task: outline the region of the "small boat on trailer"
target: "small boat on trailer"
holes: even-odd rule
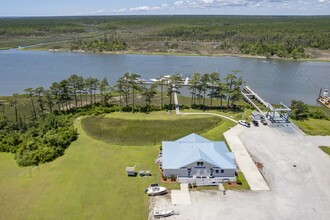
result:
[[[149,187],[145,189],[145,194],[146,192],[149,196],[162,195],[167,193],[167,192],[165,187],[162,187],[157,184],[151,184],[150,187]]]
[[[153,214],[155,218],[159,218],[166,217],[174,215],[178,215],[179,213],[173,210],[157,210],[153,212]]]

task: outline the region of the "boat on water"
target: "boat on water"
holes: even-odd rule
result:
[[[179,213],[173,210],[157,210],[153,212],[154,217],[158,218],[171,216],[172,215],[178,215]]]
[[[330,109],[330,103],[329,90],[327,89],[320,89],[320,93],[318,98],[317,99],[318,101],[326,107]]]
[[[158,184],[152,184],[147,188],[145,190],[145,194],[146,192],[149,196],[162,195],[167,193],[167,192],[165,187],[158,186]]]

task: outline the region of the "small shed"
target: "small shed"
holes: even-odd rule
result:
[[[254,120],[260,120],[261,118],[261,114],[259,112],[255,111],[254,110],[251,114]]]
[[[136,176],[137,174],[135,171],[135,167],[126,167],[126,172],[128,176]]]

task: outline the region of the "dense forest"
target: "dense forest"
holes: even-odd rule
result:
[[[55,42],[47,47],[68,50],[85,49],[96,52],[126,50],[136,52],[147,52],[215,54],[226,53],[260,55],[268,57],[276,56],[286,58],[305,58],[314,56],[308,49],[326,50],[330,49],[330,16],[324,16],[194,16],[102,16],[94,17],[59,17],[37,18],[0,18],[0,47],[5,48],[11,46],[27,45],[28,43],[49,42]],[[108,34],[107,41],[104,41],[104,34]]]
[[[71,44],[70,50],[74,51],[75,50],[91,51],[95,52],[112,51],[119,51],[124,50],[127,48],[127,44],[119,37],[116,35],[108,36],[105,34],[102,38],[93,40],[81,40],[83,39],[73,41]]]

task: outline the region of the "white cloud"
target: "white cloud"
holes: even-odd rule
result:
[[[203,2],[209,4],[213,3],[213,0],[202,0]]]
[[[174,4],[175,6],[179,6],[184,5],[185,2],[183,1],[178,1],[174,2]]]
[[[142,6],[138,7],[130,8],[129,11],[137,11],[135,12],[142,11],[153,11],[162,9],[162,7],[160,6],[152,6],[154,7],[148,6]]]
[[[100,10],[96,11],[88,12],[88,14],[100,14],[104,13],[104,10]]]
[[[122,9],[114,10],[114,12],[118,13],[122,13],[127,11],[127,9],[125,8],[120,8]]]
[[[321,3],[329,3],[330,0],[311,0],[309,1],[305,0],[177,0],[170,3],[164,3],[157,6],[140,6],[128,8],[121,9],[114,11],[118,13],[131,12],[135,12],[152,11],[169,9],[173,10],[174,9],[200,9],[204,10],[213,9],[224,9],[229,7],[232,9],[236,9],[244,7],[258,8],[265,7],[280,9],[280,8],[287,9],[294,8],[294,5],[308,5],[313,3],[310,1]]]

